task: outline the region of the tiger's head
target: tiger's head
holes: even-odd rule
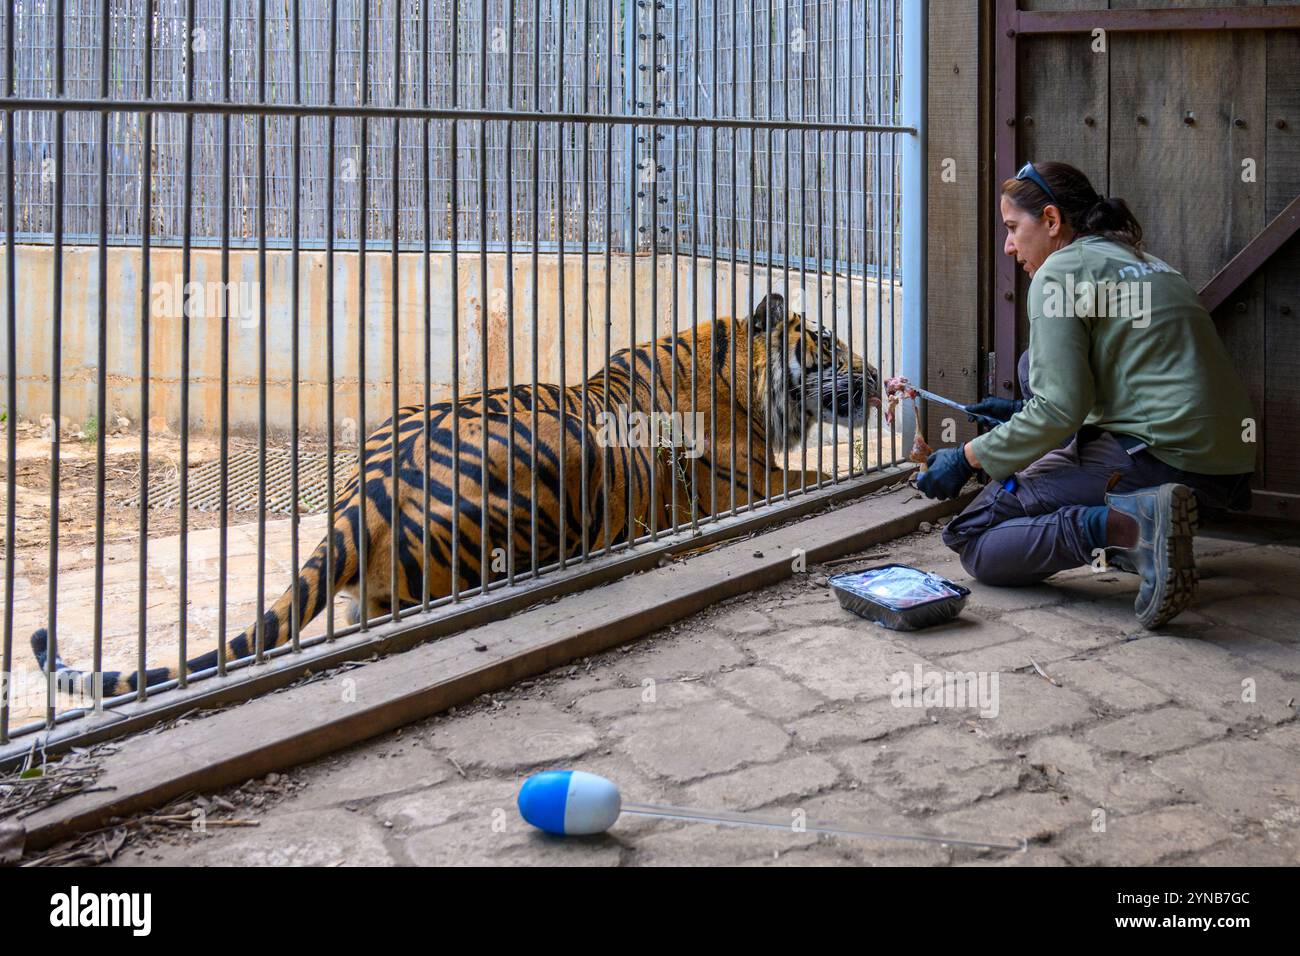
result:
[[[771,292],[760,302],[749,319],[737,322],[737,356],[744,355],[748,367],[749,339],[753,344],[752,367],[743,369],[755,385],[754,397],[762,402],[761,410],[776,440],[794,448],[818,423],[865,425],[870,407],[881,407],[879,372],[839,340],[831,329],[820,328],[807,322],[801,314],[787,312],[783,296]],[[742,374],[742,368],[737,368],[738,379]]]

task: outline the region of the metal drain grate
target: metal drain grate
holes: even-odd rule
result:
[[[228,502],[231,511],[256,511],[258,507],[258,451],[247,451],[232,455],[228,460]],[[298,458],[299,490],[299,514],[324,513],[327,503],[327,455],[319,452],[300,452]],[[292,463],[289,449],[266,449],[266,507],[268,512],[290,515],[293,511],[291,493]],[[189,469],[189,503],[191,509],[206,512],[218,511],[220,507],[220,461],[214,461]],[[156,478],[149,485],[150,509],[179,508],[181,493],[179,473],[172,476]],[[357,461],[355,454],[335,454],[336,494],[354,474]],[[138,494],[128,504],[139,505]]]

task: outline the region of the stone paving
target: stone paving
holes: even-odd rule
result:
[[[931,569],[974,588],[965,612],[948,626],[908,634],[885,631],[840,609],[820,567],[781,585],[743,596],[620,649],[576,663],[450,713],[405,728],[290,773],[288,797],[251,813],[259,826],[180,835],[174,843],[128,849],[116,864],[857,865],[1297,864],[1300,854],[1300,541],[1204,535],[1196,540],[1202,579],[1198,603],[1160,632],[1143,632],[1132,617],[1135,577],[1080,568],[1032,589],[993,589],[972,583],[933,529],[872,550],[861,564],[901,561]],[[668,821],[624,815],[608,835],[557,839],[532,830],[518,818],[514,802],[519,784],[530,772],[557,767],[583,769],[613,778],[628,801],[756,812],[769,819],[960,836],[1027,838],[1027,852],[985,850]],[[977,701],[903,695],[900,688],[919,673],[973,672],[990,694]]]

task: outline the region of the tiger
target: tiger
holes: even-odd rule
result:
[[[605,367],[582,383],[562,389],[554,385],[500,387],[447,402],[405,407],[367,436],[361,461],[338,496],[329,531],[273,606],[227,645],[227,661],[287,644],[295,611],[301,628],[321,613],[331,592],[349,597],[348,621],[371,620],[447,595],[474,592],[508,575],[483,557],[509,545],[518,575],[576,556],[633,541],[648,530],[675,527],[825,478],[820,472],[785,472],[777,465],[823,424],[866,424],[871,408],[880,409],[879,372],[827,330],[786,309],[783,296],[769,292],[746,318],[724,317],[611,354]],[[653,442],[615,448],[598,433],[602,415],[617,407],[699,414],[705,428],[691,453],[670,454]],[[60,689],[87,691],[93,675],[71,668],[56,655],[54,667]],[[139,689],[140,672],[103,672],[104,698]],[[144,684],[152,686],[179,678],[179,666],[147,668]],[[188,674],[217,667],[217,649],[185,661]],[[44,671],[49,639],[44,627],[31,636],[32,651]],[[393,536],[396,532],[399,573],[392,575]],[[397,472],[397,526],[393,522],[394,468]],[[327,589],[325,571],[332,558],[333,582]],[[362,545],[367,559],[364,583],[360,577]],[[485,472],[488,521],[482,521]],[[428,457],[427,528],[424,458]],[[530,536],[536,504],[536,536]],[[488,456],[483,456],[486,418]]]

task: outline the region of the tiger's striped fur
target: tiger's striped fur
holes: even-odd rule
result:
[[[562,390],[555,386],[498,388],[449,402],[403,408],[366,439],[364,494],[355,473],[336,503],[332,522],[333,589],[364,603],[368,620],[392,611],[392,534],[398,534],[397,601],[402,608],[420,603],[427,592],[431,599],[451,594],[454,570],[458,593],[507,576],[482,559],[505,550],[517,576],[559,561],[562,541],[566,557],[628,541],[653,527],[663,529],[732,508],[733,486],[736,507],[801,484],[801,474],[783,476],[777,462],[783,450],[795,447],[822,422],[865,423],[869,405],[879,406],[878,372],[830,334],[807,326],[800,315],[787,313],[781,295],[769,294],[748,319],[721,318],[675,337],[670,335],[614,354],[603,371],[581,384]],[[701,411],[707,421],[702,454],[692,459],[657,447],[601,447],[597,427],[601,414],[619,408],[667,411],[683,412]],[[304,564],[294,584],[261,617],[263,651],[288,642],[295,595],[303,627],[324,609],[327,543],[324,539]],[[139,673],[107,672],[102,676],[105,697],[138,688]],[[256,622],[228,643],[227,660],[248,657],[258,642]],[[91,678],[55,659],[61,687]],[[151,686],[178,677],[175,666],[148,669],[145,682]],[[189,673],[217,666],[216,650],[187,661]],[[32,647],[43,669],[48,648],[45,629],[32,635]],[[429,460],[427,556],[425,552],[425,457]],[[481,538],[485,471],[487,499],[487,548]],[[392,522],[393,468],[397,467],[397,527]],[[366,587],[359,579],[361,544],[366,550]],[[488,442],[486,466],[482,452],[485,413]],[[537,517],[536,536],[530,535],[534,500]]]

